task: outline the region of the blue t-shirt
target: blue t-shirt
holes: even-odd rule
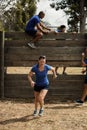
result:
[[[39,86],[44,86],[49,84],[49,81],[47,75],[48,71],[51,70],[51,66],[50,66],[46,64],[45,63],[44,70],[43,71],[39,71],[39,67],[37,63],[36,65],[33,66],[31,70],[33,72],[35,72],[36,76],[36,85]]]
[[[58,29],[57,32],[62,32],[62,31]]]
[[[87,64],[87,57],[85,58],[84,59],[85,64]]]
[[[40,19],[38,15],[36,15],[32,17],[28,22],[26,26],[25,30],[28,31],[35,28],[35,27],[39,22],[40,24]]]

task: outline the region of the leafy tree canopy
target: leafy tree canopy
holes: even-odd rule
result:
[[[69,31],[76,31],[77,33],[78,29],[78,25],[82,18],[81,15],[81,2],[80,4],[81,0],[61,0],[60,2],[57,0],[52,0],[52,3],[49,5],[53,8],[55,8],[55,10],[59,10],[60,9],[64,10],[65,13],[67,13],[65,14],[69,16],[68,23],[69,27]],[[86,11],[87,13],[87,0],[83,0],[84,4],[84,8],[83,6],[84,9],[84,13]]]
[[[36,1],[34,0],[17,0],[15,4],[13,4],[15,5],[11,7],[6,10],[5,11],[3,16],[2,19],[4,25],[4,29],[7,30],[12,31],[10,30],[20,31],[24,31],[26,23],[29,19],[31,17],[35,14],[36,8]]]

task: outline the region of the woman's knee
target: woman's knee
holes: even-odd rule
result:
[[[38,102],[39,102],[39,97],[35,97],[35,101]]]
[[[39,97],[39,101],[43,101],[44,100],[44,96],[40,95]]]
[[[35,101],[38,101],[39,99],[39,95],[34,95],[35,99]]]

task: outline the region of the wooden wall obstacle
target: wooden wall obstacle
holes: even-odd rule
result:
[[[37,49],[32,49],[27,46],[27,43],[30,41],[31,37],[30,37],[23,32],[5,32],[4,41],[4,69],[10,67],[20,67],[18,68],[25,67],[30,67],[36,63],[37,63],[38,57],[41,55],[46,55],[47,57],[47,64],[51,65],[55,67],[57,66],[76,67],[81,67],[81,54],[84,50],[87,44],[87,34],[83,34],[79,33],[74,34],[70,33],[60,34],[55,35],[55,34],[44,35],[43,39],[41,39],[37,45],[38,46]],[[67,100],[73,100],[80,97],[81,96],[84,80],[84,75],[80,74],[66,75],[58,75],[58,78],[54,81],[52,80],[52,76],[53,75],[49,74],[50,86],[49,93],[48,91],[47,99]],[[8,98],[33,98],[33,89],[31,88],[27,78],[27,74],[8,74],[5,70],[4,77],[4,88],[2,92],[0,89],[1,94]],[[1,93],[4,91],[4,94]],[[0,42],[1,44],[1,40]],[[1,64],[0,66],[1,68]]]

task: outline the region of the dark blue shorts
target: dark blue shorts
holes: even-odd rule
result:
[[[37,31],[38,30],[33,29],[28,30],[30,31],[25,31],[26,33],[34,37],[36,35]]]
[[[34,87],[34,91],[39,92],[44,89],[48,90],[49,89],[49,85],[41,86],[39,86],[35,85]]]
[[[86,73],[84,83],[87,84],[87,75]]]

